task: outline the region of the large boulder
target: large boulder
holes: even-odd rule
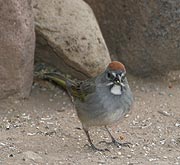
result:
[[[109,53],[103,38],[95,17],[91,9],[84,1],[80,0],[34,0],[34,12],[35,18],[37,39],[36,48],[36,61],[43,61],[54,66],[63,72],[68,73],[75,77],[82,78],[94,76],[103,71],[110,61]]]
[[[93,9],[100,25],[102,32],[108,46],[110,53],[117,55],[115,58],[122,60],[131,72],[143,76],[147,76],[159,73],[163,74],[170,70],[175,69],[180,69],[180,9],[180,0],[170,0],[142,1],[136,0],[132,1],[118,0],[114,1],[110,0],[103,1],[105,0],[85,0]]]
[[[30,91],[33,79],[33,67],[35,40],[34,26],[34,22],[32,10],[31,5],[31,0],[7,0],[9,1],[0,0],[0,94],[1,92],[0,98],[4,98],[10,95],[16,94],[21,97],[27,97]]]

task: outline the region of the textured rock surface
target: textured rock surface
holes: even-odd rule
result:
[[[6,1],[0,0],[0,58],[0,94],[1,92],[0,98],[4,98],[10,95],[17,94],[21,97],[28,97],[31,87],[33,78],[33,65],[35,41],[34,27],[34,23],[31,5],[31,0],[12,0]]]
[[[54,66],[61,70],[63,72],[68,73],[76,77],[81,78],[89,77],[94,76],[103,70],[107,65],[110,61],[109,53],[96,20],[92,11],[90,7],[86,3],[81,0],[45,0],[34,0],[34,8],[36,27],[37,38],[36,57],[37,60],[41,60]]]
[[[169,70],[174,69],[180,69],[180,4],[180,0],[172,0],[142,1],[136,0],[132,1],[116,0],[118,1],[105,0],[107,1],[101,0],[98,1],[94,0],[84,0],[88,2],[93,9],[98,20],[104,37],[109,49],[112,54],[116,54],[118,59],[123,61],[126,65],[131,71],[131,72],[142,76],[146,76],[159,73],[164,73]]]

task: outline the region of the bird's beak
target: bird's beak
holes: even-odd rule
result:
[[[119,78],[118,84],[122,86],[123,88],[125,85],[122,81],[122,76],[125,76],[124,75],[123,73],[120,77],[120,75],[118,75],[118,80]]]
[[[124,87],[125,85],[123,82],[122,77],[126,74],[124,73],[120,74],[122,75],[116,75],[115,80],[114,78],[113,82],[109,82],[109,83],[105,85],[107,86],[116,85],[114,84]]]

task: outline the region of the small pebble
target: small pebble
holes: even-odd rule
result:
[[[180,123],[176,123],[175,125],[176,127],[180,127]]]
[[[169,158],[167,156],[163,156],[164,160],[165,159]]]
[[[157,160],[156,158],[150,158],[149,161],[151,162]]]
[[[53,102],[53,99],[50,98],[49,101],[52,102]]]
[[[47,91],[47,89],[43,87],[42,86],[41,91]]]
[[[9,157],[14,157],[14,155],[12,154],[10,154]]]
[[[165,95],[165,92],[159,92],[159,95]]]
[[[145,88],[143,87],[141,87],[141,91],[144,92],[145,90]]]
[[[160,144],[164,145],[166,140],[164,139],[162,140],[160,140]]]
[[[120,152],[118,152],[118,155],[122,155],[122,153]]]
[[[169,84],[168,88],[169,87],[171,89],[173,87],[172,84]]]

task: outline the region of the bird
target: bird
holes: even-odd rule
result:
[[[133,102],[133,95],[128,83],[126,75],[126,70],[124,64],[118,61],[111,61],[108,65],[104,71],[96,76],[83,81],[73,80],[66,78],[61,74],[57,72],[49,72],[43,74],[43,78],[54,82],[58,85],[62,87],[67,90],[67,92],[71,97],[76,109],[78,118],[82,124],[82,127],[86,135],[91,148],[97,151],[103,151],[107,149],[101,149],[96,147],[93,143],[90,136],[89,131],[91,127],[104,127],[108,133],[111,139],[111,143],[119,147],[126,146],[130,147],[128,146],[132,143],[122,143],[118,141],[113,137],[108,128],[111,125],[121,120],[130,110],[132,106]]]

